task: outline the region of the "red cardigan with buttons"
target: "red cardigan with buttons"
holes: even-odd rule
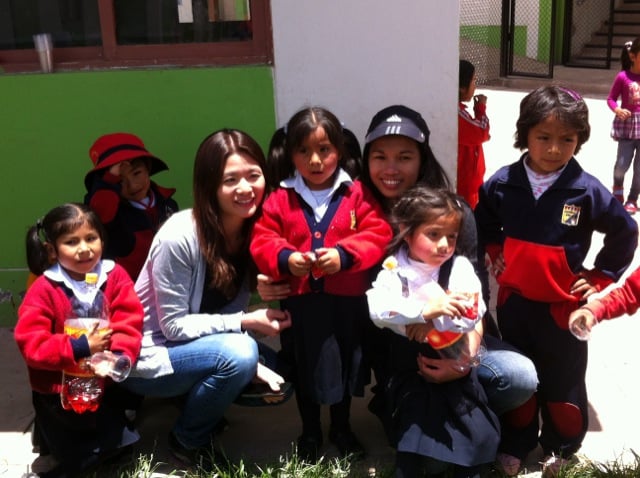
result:
[[[352,185],[342,190],[343,197],[325,234],[323,246],[328,248],[339,246],[352,258],[351,268],[324,277],[324,292],[332,295],[355,296],[364,294],[371,284],[371,277],[368,270],[380,263],[385,254],[385,249],[392,237],[392,230],[385,218],[380,206],[372,195],[359,181],[355,181]],[[260,272],[273,277],[276,281],[289,280],[292,295],[310,293],[309,276],[297,277],[290,274],[282,274],[278,267],[278,257],[281,251],[286,249],[303,252],[310,251],[312,242],[311,232],[300,203],[301,199],[292,188],[280,188],[272,193],[264,202],[261,216],[254,226],[250,246],[250,250]]]
[[[76,363],[70,337],[64,333],[64,322],[70,307],[70,301],[63,286],[42,275],[29,288],[18,311],[18,321],[14,331],[14,337],[27,365],[32,389],[41,393],[51,394],[60,393],[62,370],[71,367]],[[104,294],[109,305],[110,317],[110,327],[113,331],[110,350],[116,353],[127,354],[134,364],[140,350],[142,335],[143,309],[139,299],[135,292],[133,283],[127,272],[117,264],[108,274]]]

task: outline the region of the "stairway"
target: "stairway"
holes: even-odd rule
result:
[[[613,10],[613,18],[610,60],[612,69],[619,69],[619,63],[620,53],[624,43],[640,36],[640,0],[625,0]],[[606,67],[609,32],[609,22],[607,18],[598,31],[594,32],[589,42],[585,43],[581,51],[570,59],[571,65],[587,67]]]

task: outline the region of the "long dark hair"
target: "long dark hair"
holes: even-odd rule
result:
[[[79,203],[65,203],[50,210],[47,214],[28,229],[26,237],[26,257],[29,270],[36,275],[40,275],[51,266],[47,246],[57,249],[57,242],[61,235],[71,233],[86,223],[97,232],[101,240],[105,242],[106,235],[104,227],[96,213],[87,205]]]
[[[229,298],[236,294],[239,286],[239,273],[234,265],[234,259],[247,257],[250,232],[259,214],[259,211],[243,223],[241,251],[234,257],[227,249],[219,204],[216,198],[217,192],[221,185],[225,165],[228,157],[234,154],[241,154],[253,158],[264,171],[266,163],[263,151],[255,140],[245,132],[233,129],[222,129],[211,134],[202,141],[196,154],[193,176],[193,193],[194,197],[193,214],[200,246],[210,272],[212,287],[221,291]]]
[[[633,41],[629,41],[624,44],[621,51],[620,62],[621,60],[621,70],[627,71],[631,69],[633,63],[630,58],[629,53],[632,53],[636,55],[640,52],[640,37],[636,37]]]
[[[417,183],[433,188],[440,189],[451,189],[451,184],[443,168],[436,158],[429,144],[429,136],[430,132],[426,122],[420,114],[416,111],[403,105],[392,105],[381,110],[374,115],[367,130],[367,134],[373,130],[391,116],[395,114],[409,119],[418,127],[425,137],[425,141],[422,143],[416,142],[420,153],[420,166]],[[367,143],[364,147],[363,152],[362,171],[361,180],[373,193],[382,205],[386,205],[388,201],[377,189],[371,180],[368,159],[371,143]]]

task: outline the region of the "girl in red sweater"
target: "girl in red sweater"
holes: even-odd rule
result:
[[[96,214],[87,205],[68,203],[53,209],[28,230],[26,241],[28,263],[30,271],[39,276],[28,290],[18,312],[19,317],[14,333],[16,342],[27,364],[35,412],[34,441],[39,444],[41,455],[51,454],[57,463],[56,467],[38,475],[44,477],[74,476],[112,457],[139,439],[137,432],[129,427],[122,408],[117,404],[115,387],[107,387],[97,411],[78,414],[62,407],[60,396],[63,370],[72,368],[81,360],[99,352],[109,351],[128,356],[133,364],[140,351],[143,311],[129,275],[122,267],[109,260],[102,260],[104,230]],[[85,334],[75,338],[63,332],[65,319],[70,317],[72,298],[86,296],[84,285],[85,274],[90,272],[98,274],[98,287],[103,291],[109,310],[109,328],[98,331],[97,324]]]
[[[313,107],[301,110],[292,117],[284,130],[277,132],[272,139],[269,160],[277,170],[291,173],[264,202],[262,214],[254,226],[250,248],[253,257],[261,273],[271,276],[277,282],[288,281],[292,294],[281,302],[281,307],[291,313],[292,327],[281,334],[282,347],[293,352],[293,375],[299,412],[302,420],[302,434],[298,439],[298,454],[311,461],[317,459],[323,440],[320,418],[320,405],[329,404],[331,420],[329,438],[342,455],[362,455],[364,450],[350,428],[349,419],[351,396],[362,396],[368,380],[368,370],[363,363],[361,340],[364,326],[369,320],[365,293],[370,285],[370,269],[382,260],[386,245],[392,238],[391,230],[378,204],[369,191],[358,181],[354,181],[342,167],[348,160],[343,129],[338,119],[325,108]]]

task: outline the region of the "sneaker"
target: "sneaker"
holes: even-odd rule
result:
[[[40,455],[34,460],[31,465],[31,471],[35,476],[39,476],[39,474],[43,474],[43,475],[59,466],[60,464],[52,455],[48,455],[44,456]]]
[[[553,455],[546,456],[541,464],[542,466],[542,478],[557,478],[561,469],[565,469],[574,465],[578,463],[578,461],[574,454],[565,459],[560,456]]]
[[[501,471],[505,475],[511,477],[516,476],[520,470],[522,463],[520,459],[514,456],[504,453],[498,453],[496,456],[496,468]]]
[[[350,429],[345,430],[330,430],[329,437],[330,441],[334,444],[343,458],[350,457],[356,460],[359,460],[365,457],[366,453],[364,448],[355,435]]]
[[[624,209],[631,215],[635,214],[635,213],[638,209],[637,202],[628,200],[624,205]]]

